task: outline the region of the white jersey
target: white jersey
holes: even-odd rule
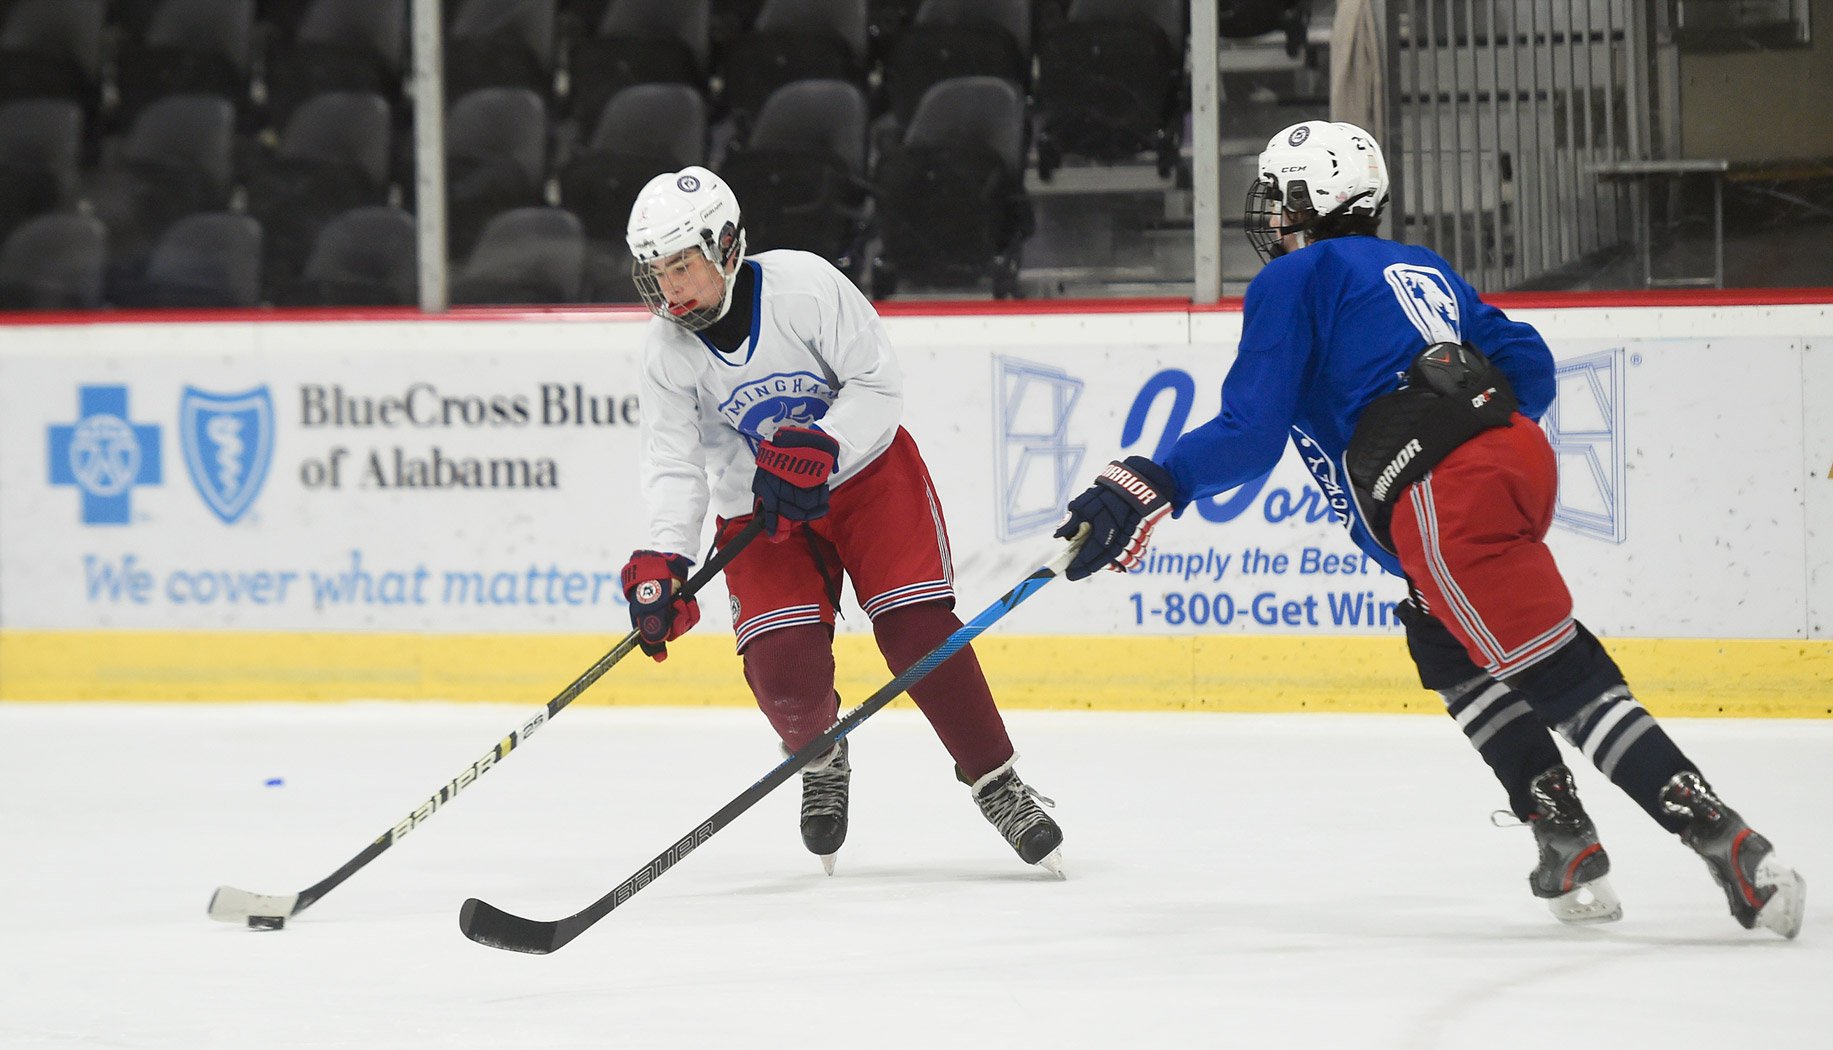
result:
[[[868,299],[837,269],[817,255],[789,249],[760,252],[742,264],[756,269],[751,334],[734,354],[722,353],[700,335],[659,317],[652,320],[645,338],[641,395],[642,489],[651,516],[647,548],[695,558],[707,507],[723,518],[751,512],[756,445],[784,425],[818,425],[840,446],[832,485],[839,486],[875,460],[895,438],[902,410],[902,379],[882,324]]]

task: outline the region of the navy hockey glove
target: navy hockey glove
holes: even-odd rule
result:
[[[675,640],[694,626],[700,616],[697,602],[693,597],[681,598],[674,596],[688,578],[691,560],[679,554],[667,554],[650,550],[637,550],[622,570],[621,581],[628,602],[632,625],[640,636],[639,643],[644,653],[659,662],[666,659],[666,642]]]
[[[764,534],[774,540],[788,534],[786,530],[779,532],[779,520],[808,521],[823,517],[829,510],[828,480],[835,467],[839,448],[836,441],[818,429],[790,426],[778,428],[772,438],[761,443],[756,453],[757,469],[751,485]]]
[[[1105,567],[1122,573],[1132,568],[1146,549],[1152,527],[1170,511],[1176,488],[1168,472],[1146,457],[1132,456],[1123,461],[1113,461],[1097,478],[1094,484],[1067,504],[1067,515],[1053,535],[1072,540],[1085,524],[1090,527],[1088,538],[1071,562],[1065,574],[1070,581],[1080,580]]]

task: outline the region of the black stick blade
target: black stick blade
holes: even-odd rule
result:
[[[462,905],[459,920],[461,932],[470,940],[491,947],[532,954],[548,954],[557,949],[562,942],[558,935],[559,922],[530,920],[501,910],[479,899],[469,898]]]

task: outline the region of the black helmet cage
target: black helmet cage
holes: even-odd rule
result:
[[[1387,201],[1383,198],[1372,207],[1358,204],[1370,194],[1365,192],[1344,202],[1328,215],[1319,215],[1310,202],[1310,188],[1304,180],[1294,179],[1287,185],[1285,198],[1281,199],[1276,179],[1271,175],[1265,175],[1249,186],[1244,211],[1244,231],[1252,246],[1264,263],[1288,253],[1283,238],[1293,234],[1303,234],[1313,241],[1347,232],[1336,227],[1341,220],[1353,217],[1379,217]],[[1299,217],[1297,222],[1287,221],[1288,215]]]
[[[1285,254],[1284,237],[1304,230],[1316,216],[1309,203],[1309,188],[1303,180],[1295,180],[1288,186],[1286,198],[1281,199],[1276,179],[1267,174],[1249,185],[1244,208],[1244,231],[1253,248],[1264,263]],[[1304,217],[1297,223],[1285,222],[1288,211]]]

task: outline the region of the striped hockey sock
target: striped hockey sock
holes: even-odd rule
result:
[[[1686,822],[1663,809],[1659,796],[1662,789],[1678,772],[1697,771],[1655,720],[1630,693],[1627,685],[1617,685],[1602,693],[1556,727],[1572,746],[1580,750],[1600,771],[1669,831],[1678,833]]]
[[[1526,697],[1484,674],[1439,692],[1450,714],[1507,791],[1512,812],[1524,821],[1537,810],[1530,784],[1536,776],[1560,764],[1561,759],[1551,735],[1534,714]]]

